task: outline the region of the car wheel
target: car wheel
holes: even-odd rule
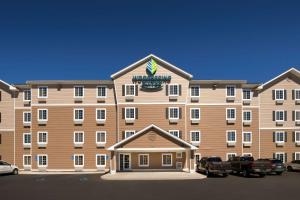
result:
[[[288,165],[287,170],[291,172],[292,170],[293,172],[293,169],[290,165],[289,167]]]
[[[12,173],[14,175],[18,175],[18,169],[14,169]]]
[[[247,170],[243,170],[243,175],[244,177],[248,177],[249,175],[248,171]]]

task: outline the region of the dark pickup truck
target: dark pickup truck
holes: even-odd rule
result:
[[[248,177],[251,174],[257,174],[261,177],[263,177],[268,173],[270,173],[272,169],[271,164],[269,161],[263,160],[257,160],[255,161],[253,157],[249,156],[235,156],[237,157],[233,157],[229,162],[231,163],[231,168],[233,173],[242,173],[244,177]]]
[[[231,171],[230,167],[231,167],[229,162],[225,162],[219,157],[203,157],[197,164],[197,171],[205,173],[207,176],[216,175],[223,175],[225,178]]]

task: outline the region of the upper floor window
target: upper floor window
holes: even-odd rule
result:
[[[232,85],[228,85],[227,87],[226,85],[226,96],[229,97],[235,97],[235,94],[236,86]]]
[[[236,142],[236,131],[234,130],[230,130],[232,131],[227,131],[227,142]]]
[[[300,131],[295,131],[295,142],[300,142]]]
[[[31,112],[23,112],[23,123],[30,123],[31,121]]]
[[[125,133],[124,138],[125,136],[125,139],[135,134],[135,131],[133,130],[126,130]]]
[[[107,87],[103,86],[98,86],[97,89],[97,97],[100,98],[98,97],[105,98],[106,98],[107,94]]]
[[[234,108],[226,108],[226,120],[235,120],[236,118],[236,109]]]
[[[129,107],[125,108],[125,119],[130,119],[128,120],[132,119],[135,119],[135,111],[136,109],[132,107]]]
[[[295,110],[294,115],[295,115],[294,118],[296,122],[299,122],[300,120],[300,110]]]
[[[47,121],[48,119],[48,110],[46,109],[38,109],[38,121]]]
[[[96,141],[97,145],[98,143],[102,143],[102,144],[106,143],[106,131],[97,131],[96,134]]]
[[[281,143],[285,142],[285,132],[283,131],[279,131],[275,132],[275,142],[277,143]]]
[[[74,97],[76,98],[80,98],[84,97],[84,87],[82,86],[74,86]]]
[[[192,144],[193,143],[200,143],[200,131],[191,131],[190,134]]]
[[[275,121],[285,121],[285,111],[281,110],[277,111],[279,110],[275,111]]]
[[[243,89],[243,100],[251,100],[251,90],[249,89]]]
[[[190,90],[191,92],[191,97],[199,97],[200,95],[200,87],[198,86],[191,86]]]
[[[84,109],[74,109],[74,120],[77,121],[83,121],[84,119]]]
[[[191,108],[190,111],[190,116],[191,120],[200,120],[200,108]]]
[[[276,89],[275,92],[275,100],[284,100],[285,98],[285,90],[283,89]]]
[[[179,94],[179,85],[177,84],[169,84],[169,96],[178,96]]]
[[[179,108],[177,107],[169,107],[169,117],[168,115],[169,119],[179,119]]]
[[[135,96],[135,84],[125,84],[125,96]]]
[[[40,144],[47,144],[48,140],[47,142],[48,138],[48,133],[46,132],[38,132],[38,139],[37,143]]]
[[[251,143],[252,141],[252,133],[250,132],[243,132],[243,143]]]
[[[300,100],[300,89],[296,89],[295,88],[294,93],[295,100]]]
[[[105,121],[106,119],[106,109],[104,108],[100,109],[96,109],[96,120],[99,121],[100,120],[101,121]]]
[[[83,144],[84,142],[84,132],[74,132],[74,144]]]
[[[31,144],[31,133],[24,133],[23,136],[23,144],[26,145]]]
[[[169,130],[169,133],[177,137],[180,137],[180,134],[179,130]]]
[[[250,111],[245,111],[247,110],[243,111],[243,121],[246,122],[251,122],[252,120],[252,112]]]
[[[23,100],[26,101],[30,101],[31,99],[31,90],[24,90],[23,93]]]
[[[39,87],[38,88],[38,98],[47,98],[48,96],[48,87],[46,86],[41,86]]]

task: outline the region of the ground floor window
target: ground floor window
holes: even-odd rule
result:
[[[241,155],[251,157],[252,155],[252,153],[244,153]]]
[[[46,155],[38,155],[38,166],[41,167],[46,167],[48,164],[48,156]]]
[[[31,155],[24,155],[23,158],[23,166],[31,166]]]
[[[199,153],[195,153],[195,159],[194,157],[195,163],[196,165],[201,159],[201,154]]]
[[[80,154],[75,154],[74,157],[74,164],[75,168],[77,166],[84,166],[84,155]]]
[[[236,156],[238,155],[235,153],[228,153],[226,154],[227,160],[231,160],[232,159]]]
[[[162,166],[172,166],[172,154],[162,154]]]
[[[104,154],[97,154],[96,157],[96,166],[98,166],[105,167],[106,165],[106,155]]]
[[[295,152],[295,156],[294,159],[296,160],[300,160],[300,152]]]
[[[275,153],[275,158],[282,161],[284,164],[286,161],[286,154],[282,152],[277,152],[279,153]]]
[[[149,154],[139,154],[139,166],[142,167],[148,167],[149,165]]]

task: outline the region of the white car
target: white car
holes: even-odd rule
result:
[[[7,174],[11,173],[12,174],[17,175],[19,170],[18,171],[18,167],[15,165],[10,164],[4,161],[0,161],[0,174]]]
[[[300,169],[300,160],[295,160],[287,164],[287,170],[290,171],[299,171]]]

